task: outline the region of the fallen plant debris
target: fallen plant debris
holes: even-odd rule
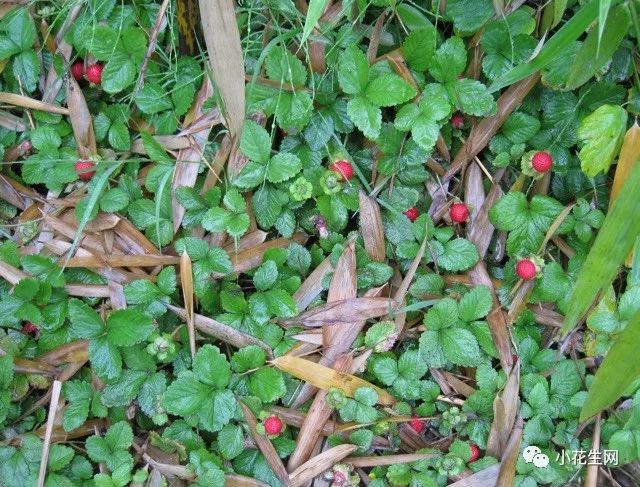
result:
[[[635,0],[548,1],[450,0],[440,2],[324,0],[159,0],[84,0],[76,2],[30,0],[0,4],[0,220],[0,487],[247,486],[379,487],[640,485],[640,221],[636,201],[640,186],[640,154],[639,3]]]

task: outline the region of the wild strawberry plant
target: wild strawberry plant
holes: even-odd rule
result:
[[[438,487],[464,481],[475,485],[556,486],[599,482],[628,485],[640,455],[640,370],[635,350],[640,328],[640,244],[635,196],[640,188],[638,129],[632,118],[639,115],[637,2],[517,2],[450,0],[446,2],[221,0],[214,3],[95,0],[67,3],[32,1],[0,5],[0,219],[0,486],[287,485],[328,482],[333,486]],[[617,461],[595,470],[565,459],[572,451],[616,451]],[[522,454],[533,446],[549,462],[545,467]]]

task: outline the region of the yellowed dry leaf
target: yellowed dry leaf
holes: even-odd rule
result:
[[[184,302],[187,327],[189,338],[189,342],[192,359],[195,357],[196,349],[194,315],[194,292],[192,266],[191,260],[185,249],[180,259],[180,275],[182,291]]]
[[[390,405],[395,404],[396,399],[384,390],[356,376],[337,371],[328,367],[298,357],[290,356],[281,356],[271,361],[272,364],[281,370],[320,389],[327,390],[333,387],[340,388],[348,397],[353,397],[356,389],[360,387],[369,387],[374,389],[378,395],[378,404],[385,405]]]
[[[519,406],[520,367],[517,363],[511,370],[506,383],[502,391],[495,397],[493,406],[494,416],[489,435],[486,448],[487,454],[500,459],[507,449],[515,424]]]
[[[83,92],[73,77],[69,77],[67,81],[66,90],[66,97],[69,110],[70,119],[74,134],[78,153],[81,158],[89,158],[97,153],[97,148],[93,125],[92,117],[87,105]]]

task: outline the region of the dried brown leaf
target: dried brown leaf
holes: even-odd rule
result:
[[[379,206],[375,198],[368,196],[361,190],[359,193],[360,228],[360,232],[363,238],[365,248],[371,260],[378,262],[384,262],[386,257],[383,226],[381,215]]]
[[[89,158],[97,153],[97,148],[92,118],[83,93],[75,79],[72,76],[68,78],[66,88],[66,97],[70,118],[78,153],[81,158]]]
[[[520,367],[517,363],[511,370],[506,383],[502,391],[495,397],[493,406],[494,416],[489,435],[486,448],[487,454],[500,459],[504,453],[508,449],[509,441],[512,435],[518,412],[519,406]]]
[[[250,431],[252,437],[256,445],[260,450],[269,464],[274,473],[285,486],[293,486],[289,475],[274,447],[268,437],[259,433],[256,431],[257,421],[251,411],[243,402],[239,401],[242,410]]]
[[[537,73],[519,82],[514,84],[504,91],[497,103],[497,113],[481,120],[478,124],[474,126],[465,144],[460,148],[443,179],[443,183],[447,182],[456,174],[460,171],[476,156],[483,150],[509,116],[522,102],[525,97],[538,82],[540,75],[541,74]]]
[[[361,297],[326,303],[301,314],[293,318],[282,320],[283,323],[289,325],[298,324],[308,327],[316,327],[330,325],[340,325],[345,326],[355,322],[360,322],[368,319],[380,317],[389,314],[395,308],[396,304],[394,300],[387,298],[381,298]]]
[[[62,382],[58,380],[54,380],[52,386],[51,393],[51,397],[46,426],[41,455],[37,487],[44,487],[49,454],[54,424],[58,407],[62,385]]]
[[[195,326],[201,333],[212,336],[237,348],[241,348],[250,345],[256,345],[264,349],[269,357],[273,357],[273,352],[267,344],[252,336],[225,324],[204,316],[194,313],[194,322]],[[184,308],[180,308],[172,305],[167,305],[167,308],[186,321],[187,314]]]
[[[325,424],[331,415],[332,411],[331,407],[327,404],[326,400],[327,390],[322,390],[317,393],[311,406],[301,426],[297,436],[296,447],[289,459],[287,466],[289,471],[293,471],[309,459],[317,442],[321,435],[322,430]],[[349,355],[342,355],[336,359],[333,365],[334,369],[341,372],[349,372],[352,360]]]
[[[285,248],[289,246],[292,241],[304,244],[307,238],[303,233],[297,233],[290,239],[280,238],[274,239],[236,253],[231,253],[230,256],[233,266],[233,271],[238,274],[246,272],[262,264],[263,256],[266,251],[273,248]]]
[[[199,169],[199,166],[203,159],[204,148],[212,128],[206,126],[191,136],[192,144],[178,152],[177,161],[175,165],[172,182],[172,213],[174,228],[176,232],[180,226],[186,210],[178,201],[175,195],[176,188],[183,186],[193,187],[195,183]],[[185,118],[184,125],[188,127],[192,120],[202,116],[202,108],[205,101],[213,95],[213,89],[210,80],[206,77],[197,95],[193,106]]]
[[[347,444],[343,444],[332,448],[314,457],[296,469],[290,474],[291,484],[292,487],[300,487],[325,471],[331,468],[335,464],[336,464],[359,448],[355,445]]]
[[[64,115],[70,115],[70,110],[66,108],[44,102],[25,96],[13,93],[4,92],[0,92],[0,103],[8,104],[24,108]]]
[[[227,127],[234,138],[238,139],[245,116],[245,105],[244,64],[238,26],[235,14],[234,2],[230,0],[221,0],[214,2],[199,0],[200,12],[204,36],[208,52],[211,71],[224,106]]]
[[[518,417],[511,432],[510,436],[501,460],[500,469],[495,486],[498,487],[510,487],[514,485],[516,470],[516,464],[520,454],[520,444],[522,439],[523,429],[523,422],[521,417]]]
[[[327,257],[309,274],[300,287],[296,291],[292,297],[297,304],[299,312],[305,310],[309,305],[323,290],[322,282],[325,276],[333,270],[329,257]]]
[[[415,453],[411,454],[401,454],[395,455],[375,456],[349,457],[344,459],[343,463],[351,464],[354,467],[369,467],[404,464],[402,463],[408,463],[440,457],[440,454],[432,454]]]
[[[497,479],[500,468],[500,464],[496,464],[489,467],[448,485],[448,487],[483,487],[494,486]]]

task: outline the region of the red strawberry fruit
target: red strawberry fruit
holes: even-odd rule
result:
[[[452,128],[456,129],[460,129],[463,128],[464,124],[464,116],[460,113],[456,113],[451,117],[451,121],[450,121]]]
[[[468,209],[464,203],[456,203],[451,206],[449,211],[449,215],[452,221],[456,223],[464,223],[469,218],[469,213]]]
[[[22,333],[33,336],[34,335],[38,332],[38,327],[34,324],[30,322],[25,322],[22,327]]]
[[[526,280],[531,280],[535,278],[537,274],[537,268],[535,263],[530,259],[522,259],[517,262],[516,267],[516,273],[521,279]]]
[[[403,213],[410,221],[414,222],[419,216],[419,212],[417,208],[413,207],[412,207],[403,212]]]
[[[101,63],[95,63],[88,66],[85,74],[86,78],[90,83],[98,85],[101,84],[101,80],[102,74],[104,67]]]
[[[71,67],[71,73],[75,80],[80,82],[83,78],[85,74],[84,62],[82,60],[75,62]]]
[[[85,181],[90,181],[94,174],[95,174],[95,170],[91,170],[95,165],[93,161],[87,160],[78,160],[75,164],[75,170],[79,178]]]
[[[411,428],[417,433],[419,434],[423,432],[425,428],[425,424],[424,421],[416,417],[413,417],[408,423]]]
[[[343,180],[348,181],[353,177],[354,172],[351,163],[345,160],[338,160],[329,167],[329,171],[330,170],[336,173],[341,176]]]
[[[263,423],[264,428],[266,433],[270,436],[278,435],[282,431],[283,425],[282,421],[277,415],[273,415],[266,418]]]
[[[531,162],[533,168],[536,172],[541,173],[546,173],[552,168],[553,164],[553,158],[548,152],[544,151],[537,151],[533,156]]]
[[[473,462],[479,459],[480,455],[480,450],[479,448],[476,444],[472,443],[470,444],[471,454],[469,461],[469,463]]]

